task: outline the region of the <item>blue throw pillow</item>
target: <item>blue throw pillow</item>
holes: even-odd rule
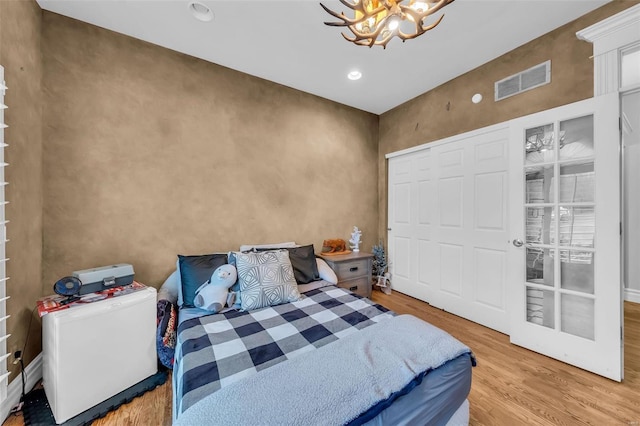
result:
[[[208,254],[206,255],[188,256],[178,255],[178,262],[181,280],[182,307],[195,307],[194,302],[196,291],[200,286],[210,279],[213,272],[219,267],[227,263],[227,254]]]

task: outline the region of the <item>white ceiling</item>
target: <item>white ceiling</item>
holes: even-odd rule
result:
[[[318,0],[293,0],[283,1],[261,0],[199,0],[213,10],[215,17],[211,22],[199,22],[190,13],[187,0],[37,0],[43,9],[83,21],[319,96],[369,112],[380,114],[505,53],[604,4],[610,0],[458,0],[441,10],[446,15],[439,26],[416,39],[403,43],[397,39],[391,41],[385,50],[378,46],[372,48],[357,46],[344,40],[340,34],[341,28],[325,26],[322,22],[336,20],[321,9]],[[347,11],[337,0],[323,1],[333,11]],[[347,73],[354,69],[360,70],[364,76],[358,81],[347,80]],[[469,97],[475,92],[470,88]]]

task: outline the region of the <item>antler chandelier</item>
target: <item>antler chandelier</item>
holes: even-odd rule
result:
[[[423,0],[409,0],[407,5],[403,4],[406,0],[354,0],[354,4],[346,0],[339,0],[344,6],[354,11],[354,18],[349,18],[343,12],[337,13],[329,9],[321,3],[322,8],[328,13],[342,21],[340,22],[324,22],[329,26],[348,27],[354,37],[341,33],[345,39],[358,45],[367,46],[380,45],[384,48],[395,35],[403,41],[415,38],[432,29],[440,23],[444,15],[431,24],[425,25],[425,19],[455,0],[439,0],[435,1]]]

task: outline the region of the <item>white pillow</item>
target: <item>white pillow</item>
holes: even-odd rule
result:
[[[324,280],[321,279],[307,284],[298,284],[298,289],[301,294],[310,291],[318,289],[323,287],[335,285],[335,284],[328,282]]]
[[[283,243],[264,244],[258,245],[252,244],[254,245],[241,245],[239,251],[244,252],[249,251],[255,249],[271,249],[284,248],[297,247],[297,244],[294,242],[281,242]]]
[[[180,275],[178,270],[175,270],[165,281],[162,285],[157,294],[157,300],[167,300],[173,303],[178,303],[180,284]]]
[[[338,283],[338,279],[335,273],[324,260],[320,258],[316,258],[317,268],[321,279],[335,285]]]
[[[179,308],[182,307],[183,303],[182,288],[181,275],[180,268],[179,259],[180,258],[176,259],[176,271],[177,275],[178,291],[177,304]]]

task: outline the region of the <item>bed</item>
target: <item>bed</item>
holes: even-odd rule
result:
[[[471,384],[471,370],[475,360],[469,348],[443,331],[411,315],[398,315],[369,300],[324,280],[299,285],[299,300],[250,310],[231,309],[213,314],[194,307],[182,307],[179,312],[173,376],[173,416],[175,425],[227,424],[232,425],[327,425],[331,424],[372,425],[468,425],[468,396]]]

